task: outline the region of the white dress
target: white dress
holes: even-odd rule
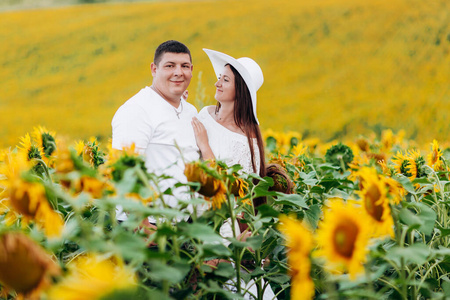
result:
[[[198,118],[206,128],[208,135],[209,144],[216,159],[223,161],[229,166],[239,164],[243,167],[242,171],[248,173],[254,173],[251,160],[250,150],[247,137],[244,135],[231,131],[214,120],[208,111],[208,107],[204,107],[198,114]],[[260,157],[258,149],[257,140],[252,138],[256,167],[257,168],[256,173],[259,173],[260,165]]]
[[[254,173],[251,160],[250,150],[247,137],[230,130],[215,121],[208,111],[208,107],[204,107],[199,113],[197,118],[201,121],[207,131],[209,144],[216,159],[225,162],[229,167],[239,163],[243,167],[242,172],[250,173]],[[222,237],[232,237],[231,219],[227,219],[219,230]],[[252,138],[256,167],[256,173],[259,174],[260,166],[260,158],[257,140]],[[257,288],[254,280],[250,280],[247,284],[241,279],[241,286],[255,296],[257,295]],[[263,299],[267,300],[276,298],[269,284],[264,293]],[[240,231],[236,221],[235,226],[236,234],[239,235]],[[255,299],[247,293],[243,299]],[[224,244],[227,246],[231,243],[227,240],[224,240]],[[230,286],[226,289],[232,290],[232,282],[229,281]]]

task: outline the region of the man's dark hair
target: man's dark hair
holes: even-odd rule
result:
[[[155,52],[153,63],[154,62],[157,66],[161,60],[163,54],[166,53],[185,53],[189,54],[190,60],[192,64],[192,59],[190,51],[187,46],[180,42],[173,40],[168,40],[158,46]]]

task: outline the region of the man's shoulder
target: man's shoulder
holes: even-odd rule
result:
[[[151,91],[153,91],[148,87],[144,87],[144,88],[134,95],[123,104],[126,105],[132,105],[145,106],[149,104],[150,100],[152,100],[152,95]]]
[[[196,107],[192,104],[184,100],[182,100],[184,105],[185,105],[186,109],[190,111],[195,111],[196,114],[198,111]]]

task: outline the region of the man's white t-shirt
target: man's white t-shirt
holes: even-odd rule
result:
[[[150,87],[145,87],[121,106],[117,111],[112,120],[112,147],[119,150],[134,143],[140,154],[144,155],[147,170],[158,175],[166,174],[175,179],[165,181],[162,188],[170,187],[178,181],[185,183],[187,180],[184,174],[185,163],[199,159],[199,150],[197,146],[191,121],[193,117],[197,115],[197,109],[191,104],[182,99],[179,107],[176,109]],[[169,206],[174,206],[174,199],[170,199]],[[176,110],[180,114],[178,119]]]

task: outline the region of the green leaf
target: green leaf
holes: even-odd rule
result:
[[[295,194],[286,194],[277,192],[276,195],[279,197],[275,198],[274,197],[274,202],[277,204],[294,205],[293,206],[305,208],[309,208],[304,199],[301,195]]]
[[[440,226],[436,226],[436,228],[438,228],[441,233],[441,237],[444,237],[450,235],[450,228],[444,228]]]
[[[266,204],[264,204],[259,206],[258,207],[258,215],[261,215],[261,217],[278,217],[280,213],[280,212],[274,209],[273,207]]]
[[[415,195],[416,193],[416,192],[412,183],[409,178],[401,174],[398,174],[394,177],[393,178],[402,185],[404,189],[410,193]]]
[[[408,230],[411,230],[420,228],[425,223],[419,217],[408,209],[404,208],[400,210],[399,215],[400,220],[405,223],[408,227]]]
[[[207,243],[202,245],[201,246],[206,256],[231,256],[232,254],[231,250],[223,245],[224,244],[213,244]]]
[[[388,258],[396,262],[399,267],[401,264],[402,257],[405,263],[413,263],[419,265],[424,264],[427,260],[427,259],[431,252],[427,245],[421,244],[414,244],[408,247],[402,247],[396,246],[390,249],[387,254]]]
[[[312,228],[317,228],[318,223],[320,218],[321,212],[322,212],[320,206],[317,204],[310,206],[308,210],[305,210],[305,218],[308,223],[309,224],[310,224]]]
[[[131,168],[125,170],[124,175],[121,181],[117,183],[116,182],[115,186],[119,195],[122,195],[128,193],[132,191],[136,183],[138,178],[137,177],[135,170]]]
[[[167,281],[170,283],[175,284],[183,280],[189,271],[189,265],[182,263],[174,264],[172,267],[163,261],[156,260],[152,260],[148,262],[151,272],[147,275],[151,278],[156,281]]]
[[[276,274],[278,275],[273,275],[265,278],[267,279],[267,280],[281,285],[289,281],[291,278],[290,276],[283,274]]]
[[[311,189],[311,193],[321,194],[325,193],[326,189],[324,187],[318,186],[313,186]]]
[[[145,242],[144,238],[134,234],[130,232],[123,231],[119,232],[113,237],[114,243],[125,259],[134,259],[145,260],[145,252],[147,248],[146,242]]]
[[[246,241],[254,251],[258,250],[261,248],[263,241],[263,235],[258,235],[260,234],[256,235],[248,238],[247,239]]]
[[[197,223],[188,224],[190,223],[184,223],[179,225],[180,230],[190,237],[198,239],[202,241],[211,243],[212,242],[220,242],[222,241],[222,237],[215,232],[212,227],[205,224]]]
[[[442,286],[445,296],[447,299],[450,298],[450,282],[448,281],[443,281]]]
[[[259,268],[257,268],[252,272],[251,271],[250,276],[253,278],[261,276],[265,274],[266,273],[263,269]]]
[[[419,210],[417,216],[422,222],[418,230],[423,233],[427,235],[429,235],[433,232],[437,216],[435,211],[427,205],[423,203],[419,202],[416,202],[412,203],[408,203],[407,206],[412,207],[414,207]]]
[[[227,278],[230,278],[234,276],[235,274],[235,270],[231,263],[223,262],[222,262],[218,264],[217,268],[214,272],[215,275]]]

